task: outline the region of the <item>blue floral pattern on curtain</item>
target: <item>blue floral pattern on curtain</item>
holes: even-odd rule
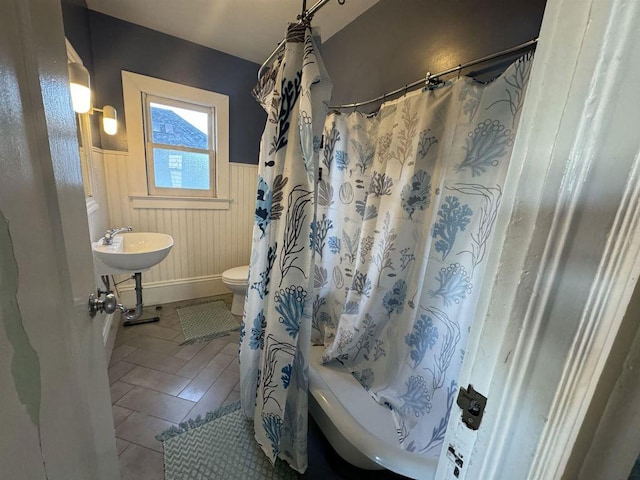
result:
[[[311,31],[300,25],[291,25],[288,31],[284,55],[277,63],[256,95],[269,115],[262,139],[251,260],[240,345],[241,405],[247,417],[254,420],[255,438],[271,461],[281,457],[300,473],[307,469],[307,401],[308,357],[310,342],[314,255],[316,250],[308,245],[315,227],[315,182],[317,174],[321,132],[325,121],[331,86]]]
[[[464,77],[447,83],[438,88],[411,94],[382,106],[376,118],[368,118],[356,112],[347,116],[331,114],[326,119],[321,163],[328,173],[318,185],[317,214],[310,243],[314,249],[312,341],[325,346],[324,362],[337,361],[345,365],[378,402],[389,405],[404,449],[438,457],[456,392],[466,341],[477,308],[482,282],[532,58],[528,54],[511,65],[499,78],[484,86]]]

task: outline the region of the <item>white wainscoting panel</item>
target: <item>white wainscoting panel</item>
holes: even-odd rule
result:
[[[168,257],[158,265],[143,274],[144,304],[164,303],[228,292],[221,284],[220,276],[226,269],[248,264],[251,250],[251,238],[255,205],[257,178],[257,165],[230,163],[230,208],[226,210],[204,210],[177,208],[173,209],[134,208],[128,191],[127,152],[103,151],[107,184],[110,225],[118,227],[131,225],[135,231],[150,231],[168,233],[174,238],[174,246]],[[119,287],[124,299],[129,301],[135,297],[129,293],[133,288],[133,282],[128,282]],[[175,289],[174,293],[169,293],[169,289]]]
[[[109,219],[106,178],[104,164],[104,156],[102,150],[93,147],[91,153],[91,161],[89,165],[91,169],[92,197],[92,201],[87,202],[88,207],[87,214],[91,239],[94,242],[101,237],[109,226]]]

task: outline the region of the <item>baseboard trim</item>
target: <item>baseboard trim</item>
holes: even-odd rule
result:
[[[211,275],[213,276],[196,277],[183,279],[145,283],[143,281],[143,301],[145,305],[156,305],[198,298],[231,293],[223,284],[221,275]],[[117,300],[130,308],[134,308],[136,300],[135,297],[134,285],[132,284],[124,287],[120,288],[120,298]]]

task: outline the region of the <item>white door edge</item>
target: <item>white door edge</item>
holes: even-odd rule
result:
[[[87,305],[88,295],[94,291],[94,274],[76,131],[70,99],[65,45],[60,3],[35,0],[8,0],[2,4],[0,22],[0,88],[3,96],[0,105],[0,157],[2,161],[0,180],[0,210],[3,227],[0,260],[0,373],[2,393],[0,399],[4,430],[0,438],[0,463],[3,478],[113,480],[120,477],[100,320],[90,318]]]
[[[640,46],[633,27],[640,19],[637,2],[548,0],[546,10],[505,191],[504,211],[496,226],[503,239],[489,259],[496,275],[473,328],[459,384],[465,388],[469,382],[488,399],[484,422],[477,434],[460,423],[460,409],[454,405],[443,450],[450,444],[463,449],[468,462],[459,478],[560,479],[640,271],[637,212],[640,199],[637,187],[639,135],[632,135],[623,125],[637,125],[637,113],[624,105],[640,105],[640,97],[629,79],[638,78],[640,67],[632,52]],[[442,461],[437,479],[452,478],[451,462]]]

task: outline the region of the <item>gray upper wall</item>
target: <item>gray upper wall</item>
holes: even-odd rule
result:
[[[229,119],[230,161],[240,163],[258,163],[259,142],[267,116],[250,93],[256,81],[257,64],[190,42],[96,12],[90,11],[89,16],[92,44],[96,105],[111,104],[120,112],[119,123],[124,126],[124,112],[121,73],[124,70],[223,94],[228,95],[230,106]],[[125,128],[121,128],[116,136],[102,135],[102,148],[115,150],[127,150]]]
[[[91,42],[91,36],[89,20],[89,11],[85,0],[62,0],[61,5],[65,35],[81,59],[84,65],[89,71],[92,83],[94,81],[93,56]],[[93,115],[90,119],[92,134],[92,139],[94,146],[101,147],[101,126],[97,115]],[[95,90],[93,84],[91,89]]]
[[[435,72],[521,43],[538,36],[546,0],[514,0],[507,2],[492,0],[381,0],[321,46],[323,57],[334,84],[332,104],[365,100],[395,89],[424,76],[427,71]],[[115,138],[102,134],[102,146],[107,149],[127,150],[120,71],[126,70],[230,95],[230,145],[232,162],[258,163],[260,137],[266,120],[265,113],[249,93],[254,84],[258,65],[202,46],[95,12],[88,11],[84,0],[62,0],[66,34],[91,71],[97,106],[111,104],[118,110],[121,128]]]
[[[91,35],[89,27],[89,13],[85,0],[62,0],[61,6],[63,17],[65,35],[83,61],[84,66],[88,69],[91,75],[93,74],[93,58],[91,48]]]
[[[546,0],[513,0],[509,1],[485,0],[381,0],[322,45],[323,58],[334,85],[331,104],[341,104],[373,98],[423,78],[429,71],[434,73],[519,44],[538,36]]]

